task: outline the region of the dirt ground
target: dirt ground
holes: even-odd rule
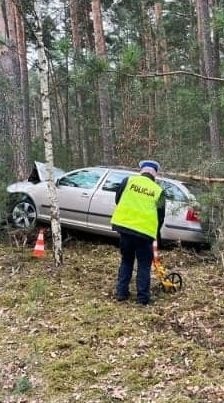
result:
[[[152,281],[152,291],[155,301],[151,307],[141,308],[135,304],[135,277],[132,282],[130,302],[117,303],[114,298],[114,289],[119,261],[119,252],[116,243],[93,238],[75,239],[66,238],[64,244],[64,265],[58,272],[54,267],[50,250],[44,259],[34,259],[31,255],[32,249],[24,245],[0,246],[0,402],[64,403],[75,402],[155,402],[186,403],[223,402],[224,390],[224,312],[223,269],[217,266],[209,251],[196,252],[192,249],[170,248],[162,251],[162,262],[167,269],[181,274],[183,278],[183,289],[176,293],[163,293],[154,274]]]

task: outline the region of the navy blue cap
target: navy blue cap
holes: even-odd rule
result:
[[[146,167],[152,168],[156,170],[156,172],[158,172],[160,168],[160,164],[156,161],[150,160],[142,160],[144,161],[140,161],[139,164],[140,169],[142,169]]]

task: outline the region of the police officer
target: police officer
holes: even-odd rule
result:
[[[117,191],[115,199],[116,205],[111,221],[113,229],[120,233],[120,242],[121,262],[118,273],[116,296],[117,301],[123,301],[129,299],[129,286],[132,276],[135,258],[138,264],[136,281],[137,293],[137,303],[144,305],[150,304],[150,273],[153,256],[153,251],[152,246],[153,240],[157,238],[164,221],[165,211],[165,197],[164,192],[160,186],[155,182],[155,178],[160,167],[159,162],[148,160],[139,162],[140,170],[140,175],[134,175],[124,179]]]

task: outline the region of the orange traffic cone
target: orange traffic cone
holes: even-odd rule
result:
[[[39,232],[35,246],[33,250],[32,256],[35,257],[40,258],[44,256],[45,256],[44,241],[44,231],[42,228]]]

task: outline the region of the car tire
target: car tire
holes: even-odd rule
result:
[[[37,215],[36,208],[32,201],[28,199],[18,201],[13,207],[11,211],[11,220],[12,224],[15,228],[24,229],[30,229],[35,227],[37,220]]]

